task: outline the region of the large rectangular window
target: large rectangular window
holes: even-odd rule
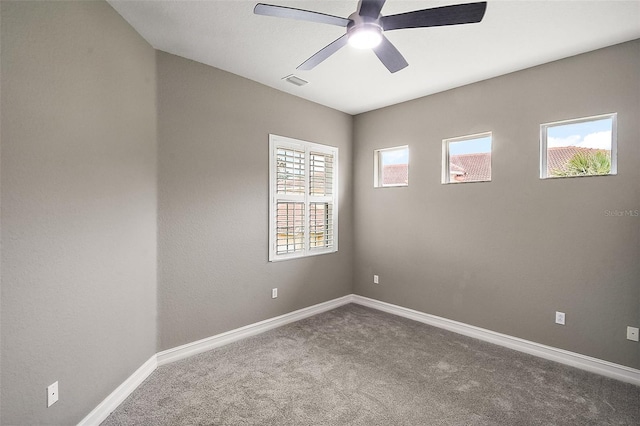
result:
[[[492,132],[478,134],[453,138],[443,140],[443,149],[442,184],[453,183],[480,182],[491,181],[491,164]]]
[[[337,251],[338,217],[337,213],[338,155],[337,148],[270,134],[269,144],[270,156],[270,212],[269,261],[275,261]]]
[[[384,149],[379,149],[374,151],[374,187],[391,187],[408,186],[409,158],[409,150],[408,145]]]
[[[541,146],[540,169],[540,179],[549,178],[612,175],[617,173],[616,136],[617,130],[616,122],[617,114],[609,114],[542,124],[540,131]]]

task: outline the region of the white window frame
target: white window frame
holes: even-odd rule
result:
[[[338,154],[338,148],[334,147],[277,135],[269,134],[269,141],[269,261],[272,262],[338,252],[338,187],[338,168],[339,163]],[[292,253],[278,254],[276,246],[277,242],[276,209],[279,201],[304,203],[304,247],[302,251]],[[305,177],[304,194],[289,194],[285,195],[277,194],[277,148],[294,149],[305,152],[305,164],[306,169]],[[333,227],[333,243],[330,247],[310,248],[310,205],[317,202],[327,202],[332,204],[331,216]],[[309,159],[311,152],[333,155],[333,171],[332,192],[330,196],[319,196],[310,194],[310,189],[308,168],[310,163]]]
[[[408,145],[401,145],[403,146],[398,146],[387,148],[378,149],[374,150],[374,188],[404,187],[408,187],[408,180],[409,158],[410,153]],[[386,185],[382,183],[382,153],[390,151],[402,150],[400,149],[407,149],[407,183],[399,184],[386,184]]]
[[[564,120],[541,124],[540,127],[540,179],[555,179],[562,178],[585,177],[608,176],[617,174],[617,113],[607,113],[593,116]],[[603,175],[566,176],[547,176],[547,170],[548,163],[547,160],[547,137],[548,129],[551,127],[594,121],[612,118],[611,141],[611,170],[609,174]]]
[[[462,142],[470,140],[483,138],[489,136],[491,140],[490,163],[492,169],[493,141],[492,131],[487,132],[485,132],[462,136],[451,138],[443,139],[442,144],[442,175],[441,184],[457,184],[472,183],[491,182],[491,179],[488,180],[463,182],[451,181],[450,176],[450,160],[449,145],[452,143]],[[493,179],[493,170],[491,170],[492,174]]]

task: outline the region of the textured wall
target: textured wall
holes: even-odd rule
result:
[[[219,70],[169,54],[158,52],[159,198],[159,283],[158,287],[159,351],[352,293],[352,184],[351,179],[352,117]],[[268,137],[271,133],[339,147],[340,175],[339,252],[307,258],[268,263]],[[279,287],[279,297],[271,300],[271,287]]]
[[[606,217],[605,210],[640,209],[640,40],[626,43],[357,116],[354,125],[354,171],[356,260],[355,293],[538,342],[640,369],[640,351],[637,343],[626,340],[626,326],[640,324],[640,217]],[[539,180],[539,124],[547,122],[612,112],[618,112],[618,176]],[[492,182],[451,185],[440,185],[442,139],[493,130]],[[409,188],[372,188],[373,149],[406,144],[410,147]],[[566,326],[554,325],[555,310],[567,313]],[[372,274],[380,274],[380,285],[373,285]]]
[[[106,2],[2,2],[2,98],[1,102],[2,136],[2,313],[2,383],[1,406],[3,424],[76,424],[156,351],[156,155],[155,52]],[[57,380],[61,399],[50,408],[46,408],[46,387]]]

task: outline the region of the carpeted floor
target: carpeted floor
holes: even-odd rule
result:
[[[157,369],[102,425],[467,425],[640,425],[640,387],[617,381],[354,304],[339,308]]]

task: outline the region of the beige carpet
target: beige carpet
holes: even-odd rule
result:
[[[123,425],[640,425],[640,388],[382,312],[351,304],[184,360],[160,367],[104,422],[104,426]]]

